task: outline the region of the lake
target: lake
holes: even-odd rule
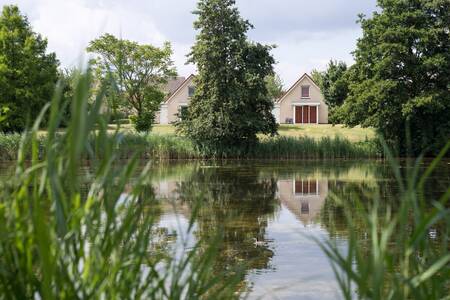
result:
[[[339,299],[340,296],[329,261],[312,238],[321,239],[334,238],[345,250],[347,232],[342,208],[333,200],[332,194],[345,201],[354,201],[357,197],[364,203],[379,194],[383,204],[395,208],[397,187],[390,168],[386,163],[374,161],[293,161],[261,162],[249,161],[205,162],[193,161],[189,162],[163,162],[153,164],[150,173],[153,193],[159,201],[157,212],[159,226],[173,248],[188,249],[198,240],[212,238],[220,230],[223,240],[215,267],[216,271],[233,273],[237,269],[243,271],[240,292],[252,299]],[[430,179],[426,192],[431,197],[438,198],[450,185],[450,162],[442,162]],[[185,233],[194,210],[197,216],[193,232]],[[0,165],[0,173],[4,176],[12,171],[9,167]],[[437,239],[438,235],[433,231],[429,235]],[[402,171],[406,172],[407,168],[403,166]]]

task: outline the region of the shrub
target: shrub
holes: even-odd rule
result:
[[[154,120],[154,113],[148,112],[143,112],[142,114],[130,116],[130,119],[133,124],[137,132],[148,132],[151,130]]]

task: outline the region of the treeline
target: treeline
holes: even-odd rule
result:
[[[320,86],[330,109],[332,123],[376,128],[391,148],[397,149],[399,155],[435,155],[450,137],[450,39],[448,30],[450,21],[450,3],[444,0],[430,1],[378,1],[379,10],[370,17],[360,16],[363,35],[358,41],[354,54],[355,64],[348,66],[343,62],[331,61],[325,72],[313,72],[313,76]],[[199,149],[210,153],[225,152],[235,149],[251,151],[258,141],[257,134],[277,135],[277,125],[271,112],[276,98],[283,92],[282,83],[273,70],[275,60],[271,53],[273,46],[260,44],[249,39],[246,33],[253,27],[249,21],[242,18],[233,0],[200,0],[196,12],[197,19],[193,27],[199,32],[187,60],[197,66],[196,92],[182,120],[177,125],[178,130],[193,141]],[[61,70],[55,54],[46,52],[47,40],[33,31],[27,19],[16,6],[4,6],[0,21],[0,132],[19,132],[32,122],[52,96],[57,82],[62,82],[65,104],[60,112],[69,119],[69,108],[80,70]],[[114,119],[131,118],[137,131],[149,131],[165,95],[163,85],[176,74],[169,42],[161,47],[145,45],[106,34],[89,43],[87,51],[94,56],[87,71],[94,78],[88,92],[103,90],[107,98],[105,108]]]
[[[165,96],[163,89],[164,84],[172,77],[177,75],[171,59],[172,53],[171,45],[167,43],[160,47],[149,45],[142,45],[135,42],[116,38],[110,34],[106,34],[90,42],[87,52],[92,54],[94,58],[90,61],[89,70],[71,69],[61,69],[55,53],[47,53],[47,40],[39,34],[33,31],[27,17],[22,14],[17,6],[3,6],[2,14],[0,18],[0,129],[4,132],[21,132],[35,119],[45,105],[54,95],[56,84],[61,83],[65,106],[61,113],[66,115],[66,120],[71,116],[69,107],[81,72],[88,72],[93,78],[91,86],[87,90],[92,96],[103,87],[107,87],[104,92],[107,100],[105,107],[113,117],[126,116],[132,116],[136,129],[140,131],[149,130],[154,120],[154,115]],[[43,126],[47,126],[44,118]]]
[[[445,0],[429,1],[378,1],[379,10],[370,18],[360,15],[359,22],[362,27],[363,36],[358,40],[354,54],[355,64],[348,66],[343,62],[331,60],[325,72],[314,72],[314,77],[322,89],[326,101],[330,108],[330,120],[334,123],[341,123],[351,126],[376,127],[391,146],[397,148],[400,154],[406,155],[410,146],[411,154],[418,155],[424,152],[431,155],[436,155],[450,138],[450,2]]]

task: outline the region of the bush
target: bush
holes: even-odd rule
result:
[[[154,114],[150,112],[145,112],[138,115],[130,116],[130,119],[133,124],[137,132],[149,132],[151,129],[154,122]]]

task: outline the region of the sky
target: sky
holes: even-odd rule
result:
[[[166,41],[170,41],[174,51],[173,60],[180,76],[187,76],[195,71],[195,66],[186,64],[186,56],[195,40],[195,33],[192,24],[196,17],[192,14],[196,7],[196,0],[0,0],[0,5],[17,4],[22,12],[26,14],[34,30],[47,38],[49,50],[55,52],[63,67],[78,66],[87,56],[85,49],[89,42],[106,32],[141,43],[148,43],[160,46]],[[275,69],[287,87],[293,83],[304,73],[316,69],[323,70],[330,59],[342,60],[350,64],[353,60],[351,53],[355,48],[356,42],[361,35],[360,26],[356,22],[360,13],[370,16],[376,8],[376,0],[235,0],[242,16],[250,21],[256,27],[248,33],[251,40],[278,46],[272,51],[276,61]]]

